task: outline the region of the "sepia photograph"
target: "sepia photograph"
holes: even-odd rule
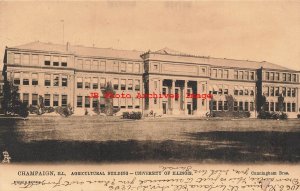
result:
[[[1,86],[0,147],[2,163],[59,163],[76,162],[80,163],[145,162],[158,163],[164,161],[174,162],[251,163],[279,162],[296,163],[300,162],[300,94],[300,47],[299,40],[300,24],[299,2],[171,2],[104,1],[100,2],[12,2],[1,1],[0,6],[0,30]]]

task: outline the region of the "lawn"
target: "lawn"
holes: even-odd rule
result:
[[[146,119],[138,121],[126,120],[113,117],[107,117],[84,116],[67,118],[53,117],[35,117],[25,121],[5,121],[0,124],[0,148],[9,150],[14,162],[60,162],[64,161],[73,162],[87,161],[92,162],[116,162],[133,161],[137,162],[148,161],[200,162],[296,162],[300,162],[300,120],[292,120],[282,121],[249,119],[231,120],[227,119],[209,120],[194,118],[172,118]]]

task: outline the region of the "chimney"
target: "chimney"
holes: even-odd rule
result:
[[[66,51],[69,51],[70,49],[70,44],[71,43],[67,42],[66,47]]]

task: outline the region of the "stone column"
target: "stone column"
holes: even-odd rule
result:
[[[183,106],[184,114],[186,114],[187,110],[186,111],[187,100],[186,96],[187,92],[188,84],[187,85],[188,81],[186,79],[184,82],[183,97]]]
[[[201,106],[202,102],[202,99],[198,99],[197,97],[197,115],[200,115]],[[202,86],[201,88],[202,85],[200,81],[197,81],[197,94],[203,94],[203,92],[201,92],[201,90]]]
[[[172,79],[172,81],[171,94],[174,95],[175,93],[175,84],[176,80]],[[171,103],[172,113],[173,115],[174,109],[175,98],[171,98]]]

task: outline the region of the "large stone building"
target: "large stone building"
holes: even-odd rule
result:
[[[75,113],[82,113],[86,110],[91,111],[100,101],[100,106],[104,106],[104,100],[102,92],[108,82],[111,82],[113,87],[117,94],[130,94],[131,98],[113,98],[113,106],[122,110],[147,112],[153,111],[158,114],[171,115],[205,115],[210,109],[209,99],[202,97],[187,98],[185,94],[213,94],[213,101],[211,106],[213,110],[229,110],[225,95],[232,95],[234,99],[234,111],[251,111],[252,117],[256,115],[256,102],[258,95],[264,94],[267,98],[266,110],[273,111],[278,111],[278,97],[281,93],[285,97],[284,109],[290,117],[295,117],[299,111],[300,98],[299,93],[299,71],[294,70],[267,62],[261,62],[194,56],[173,51],[166,48],[158,51],[151,51],[145,52],[97,48],[93,47],[73,46],[68,43],[65,45],[37,42],[27,44],[14,47],[6,47],[4,61],[4,69],[9,80],[20,87],[20,99],[32,106],[37,105],[39,95],[42,95],[46,106],[65,106],[70,103],[74,109]],[[169,94],[180,95],[176,98],[164,97],[139,99],[135,97],[138,93],[164,95]],[[90,98],[90,94],[94,92],[98,93],[100,98]]]

